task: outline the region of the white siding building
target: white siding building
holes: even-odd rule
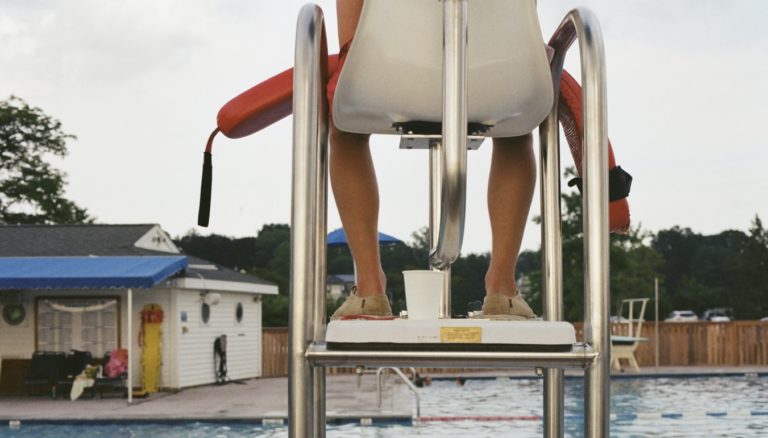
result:
[[[90,351],[95,358],[115,348],[126,348],[130,338],[133,352],[131,359],[133,388],[141,385],[141,348],[139,344],[142,308],[147,304],[158,304],[163,310],[161,349],[160,388],[175,389],[216,382],[213,345],[219,335],[227,335],[227,376],[234,380],[261,376],[262,294],[278,294],[277,286],[255,277],[236,272],[190,256],[187,268],[150,289],[134,289],[132,294],[133,306],[128,310],[127,290],[118,289],[42,289],[0,290],[0,312],[11,305],[16,312],[17,319],[0,318],[0,367],[3,359],[29,359],[35,351]],[[0,257],[182,255],[165,232],[157,225],[80,225],[76,226],[0,226]],[[71,312],[72,306],[89,307],[89,312]],[[127,320],[131,318],[133,331],[129,337]],[[19,322],[19,308],[23,316]]]

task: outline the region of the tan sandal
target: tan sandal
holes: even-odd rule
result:
[[[392,317],[391,307],[386,294],[379,294],[363,297],[357,295],[357,287],[353,286],[349,296],[341,306],[335,311],[331,317],[332,320],[357,316]]]
[[[515,296],[511,297],[500,294],[487,294],[484,300],[482,309],[484,318],[503,320],[526,320],[535,319],[536,316],[530,307],[523,298],[519,292]]]

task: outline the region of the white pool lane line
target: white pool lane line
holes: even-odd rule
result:
[[[705,418],[708,417],[729,417],[738,418],[768,416],[768,411],[756,411],[743,410],[739,411],[710,412],[704,411],[668,412],[650,412],[615,414],[611,414],[610,421],[634,421],[638,420],[679,419]],[[500,421],[543,421],[542,417],[538,415],[512,415],[510,416],[424,416],[414,419],[415,422],[441,422],[464,421],[493,422]],[[580,421],[584,417],[580,415],[566,415],[564,420],[575,420]]]

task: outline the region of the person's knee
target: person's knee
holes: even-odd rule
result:
[[[533,134],[529,133],[521,136],[513,137],[493,138],[493,143],[495,147],[512,148],[532,147],[532,135]]]
[[[330,127],[329,137],[331,146],[335,148],[342,147],[366,145],[368,142],[370,135],[368,134],[362,134],[352,133],[340,130],[332,124]]]

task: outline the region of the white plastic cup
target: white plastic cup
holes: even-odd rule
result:
[[[427,270],[409,270],[403,272],[408,320],[434,320],[439,318],[440,302],[441,294],[444,284],[444,272]]]

